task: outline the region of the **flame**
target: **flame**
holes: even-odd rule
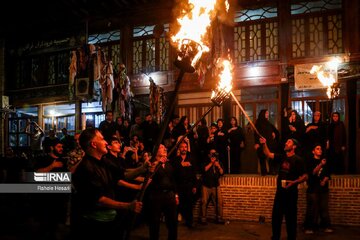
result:
[[[311,74],[316,74],[317,77],[324,86],[327,87],[327,94],[328,98],[331,98],[332,87],[336,80],[333,74],[329,73],[330,72],[325,72],[322,70],[323,66],[314,65],[310,71]]]
[[[178,45],[178,48],[181,52],[181,46],[184,39],[188,39],[193,41],[199,44],[198,51],[192,61],[191,65],[195,66],[196,63],[200,58],[203,52],[208,52],[209,48],[206,44],[206,37],[207,31],[214,16],[214,11],[217,0],[189,0],[188,3],[190,6],[191,11],[189,12],[182,11],[183,16],[177,19],[180,26],[179,32],[175,35],[171,37],[172,41]]]
[[[226,13],[227,12],[229,11],[229,9],[230,6],[228,0],[225,0]]]
[[[218,59],[217,62],[216,66],[220,69],[222,70],[219,75],[220,80],[218,84],[217,89],[212,91],[211,99],[212,97],[212,99],[216,97],[219,93],[222,93],[229,94],[232,89],[232,76],[233,66],[230,60],[224,59]]]

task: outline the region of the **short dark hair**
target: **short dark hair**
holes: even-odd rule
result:
[[[108,145],[112,145],[112,142],[117,141],[120,143],[122,141],[118,140],[120,139],[115,136],[113,136],[107,139],[106,140],[108,144]]]
[[[319,142],[315,142],[312,146],[312,150],[313,150],[318,146],[320,146],[323,150],[323,145]]]
[[[180,118],[179,115],[175,114],[173,116],[172,114],[171,120],[177,119]]]
[[[80,135],[79,139],[79,143],[81,147],[85,152],[90,145],[91,140],[95,137],[97,132],[99,132],[100,131],[96,128],[87,128],[89,129],[85,129]]]
[[[50,146],[54,147],[55,146],[58,144],[62,144],[63,143],[59,140],[61,139],[55,138],[54,139],[50,141]]]
[[[211,147],[208,149],[208,153],[209,153],[213,150],[215,150],[215,152],[217,152],[215,147]]]
[[[294,138],[290,138],[291,141],[292,139],[293,144],[297,146],[298,147],[300,147],[300,144],[298,140]]]

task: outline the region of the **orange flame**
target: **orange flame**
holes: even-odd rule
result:
[[[178,49],[181,50],[181,45],[184,39],[188,39],[193,41],[199,44],[198,51],[193,60],[192,61],[191,65],[194,66],[201,56],[203,52],[208,52],[209,48],[206,44],[206,37],[207,31],[209,27],[214,14],[215,5],[217,0],[189,0],[188,4],[189,3],[191,11],[187,13],[183,10],[183,16],[177,19],[180,26],[180,31],[175,35],[171,37],[172,41],[178,45]]]
[[[232,62],[226,59],[218,59],[216,65],[219,69],[222,69],[221,73],[219,74],[220,80],[218,84],[217,89],[212,91],[211,99],[212,98],[214,98],[217,94],[219,92],[223,92],[227,94],[232,90],[232,75],[233,67]]]
[[[226,12],[230,11],[229,10],[230,5],[229,4],[228,0],[225,0],[225,4]]]
[[[327,87],[327,94],[328,98],[331,98],[331,94],[332,88],[331,88],[336,81],[334,75],[328,72],[326,72],[322,70],[323,66],[314,65],[310,71],[311,74],[316,74],[317,77],[324,86]]]

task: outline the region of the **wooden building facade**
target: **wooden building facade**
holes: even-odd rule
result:
[[[220,16],[213,21],[211,32],[211,50],[204,62],[203,71],[193,74],[185,74],[177,99],[177,114],[189,116],[191,122],[195,122],[211,105],[210,97],[211,91],[217,85],[211,67],[215,58],[227,51],[235,64],[233,85],[234,93],[243,106],[248,115],[255,121],[260,110],[265,108],[269,110],[271,120],[280,130],[283,108],[290,106],[298,111],[306,123],[311,122],[312,113],[317,110],[322,112],[325,121],[332,111],[339,111],[347,129],[347,168],[350,173],[360,173],[360,3],[356,0],[322,0],[306,1],[292,0],[230,1],[230,11],[223,20]],[[85,123],[84,119],[90,119],[96,125],[105,118],[98,98],[84,96],[75,91],[75,98],[69,97],[69,69],[71,57],[71,51],[89,44],[101,48],[107,59],[112,61],[115,73],[118,73],[120,64],[125,64],[130,79],[136,113],[141,115],[148,111],[149,99],[149,76],[163,89],[166,95],[172,91],[179,71],[173,64],[177,50],[172,46],[170,37],[174,30],[176,18],[173,13],[178,1],[143,1],[136,4],[118,5],[119,13],[83,18],[82,24],[76,24],[66,32],[55,28],[16,42],[9,32],[1,38],[0,71],[3,116],[1,123],[2,153],[5,146],[26,147],[29,140],[23,129],[28,118],[35,120],[47,131],[53,127],[60,131],[63,126],[69,129],[70,133],[83,128]],[[326,89],[295,89],[297,75],[295,69],[299,65],[325,64],[336,57],[340,62],[337,70],[340,93],[335,99],[329,99],[326,94]],[[221,107],[217,107],[205,118],[209,124],[219,118],[229,119],[231,115],[237,117],[243,128],[248,124],[247,120],[233,101],[228,101]],[[15,114],[5,109],[10,105],[16,108]],[[86,7],[80,8],[75,12],[79,15]],[[109,1],[113,4],[120,1]]]

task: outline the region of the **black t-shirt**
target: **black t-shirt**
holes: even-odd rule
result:
[[[184,162],[190,162],[190,166],[182,166],[182,161],[183,161],[181,156],[178,156],[172,160],[172,164],[174,167],[175,175],[175,179],[178,187],[195,187],[197,181],[196,174],[193,162],[193,159],[191,158],[189,153],[188,153],[186,158],[185,158]]]
[[[50,166],[54,161],[58,161],[63,163],[63,166],[61,167],[52,169],[51,172],[68,172],[67,165],[67,159],[62,157],[56,158],[54,158],[49,155],[43,155],[45,156],[41,156],[35,159],[34,169],[36,170]]]
[[[125,170],[122,165],[122,163],[123,159],[116,157],[110,153],[109,153],[105,155],[104,156],[102,160],[109,169],[111,172],[112,176],[115,181],[126,178],[124,176]]]
[[[304,162],[302,158],[296,155],[290,156],[292,157],[287,157],[286,154],[275,154],[274,160],[276,161],[280,161],[280,165],[279,174],[277,180],[277,189],[282,189],[281,182],[281,180],[289,180],[293,181],[297,179],[305,173],[305,166]],[[293,185],[288,189],[297,189],[297,185]]]
[[[165,164],[161,164],[157,170],[152,179],[152,181],[149,187],[149,191],[154,192],[167,190],[176,192],[177,190],[173,166],[171,165],[169,161],[168,160]]]
[[[321,180],[322,180],[326,177],[330,177],[330,176],[327,164],[326,164],[321,168],[317,174],[313,175],[313,170],[320,164],[321,160],[322,159],[318,159],[312,158],[307,163],[307,168],[308,178],[307,183],[308,187],[307,192],[310,193],[321,193],[327,192],[329,191],[328,182],[323,186],[320,185]]]
[[[202,177],[202,184],[206,187],[210,188],[214,187],[218,187],[220,184],[219,185],[219,180],[221,176],[219,169],[213,165],[208,171],[205,171],[205,167],[212,161],[210,159],[206,159],[208,160],[203,164],[202,168],[203,172]],[[223,167],[223,166],[221,162],[219,162],[219,163],[222,169]]]
[[[114,190],[117,187],[116,184],[117,181],[113,179],[112,175],[110,170],[106,164],[103,160],[98,160],[88,155],[85,155],[82,160],[79,164],[75,172],[72,177],[72,181],[75,189],[75,193],[73,198],[74,208],[77,213],[83,214],[102,209],[109,209],[99,205],[98,202],[100,197],[104,196],[109,198],[114,199],[115,195]]]

